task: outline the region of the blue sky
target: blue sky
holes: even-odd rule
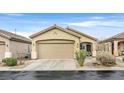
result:
[[[124,14],[122,13],[51,13],[17,13],[9,13],[11,14],[5,13],[7,14],[0,14],[0,29],[3,29],[11,32],[15,32],[14,31],[15,28],[17,30],[17,34],[19,34],[27,37],[32,34],[36,32],[40,31],[43,29],[53,25],[56,24],[65,28],[68,26],[72,28],[76,29],[82,32],[95,37],[99,39],[103,39],[107,38],[116,34],[124,31]]]

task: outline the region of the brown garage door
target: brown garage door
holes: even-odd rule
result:
[[[1,61],[4,57],[5,53],[5,45],[1,45],[0,43],[0,59]]]
[[[69,43],[65,42],[67,43],[44,43],[38,44],[38,54],[39,58],[44,59],[72,59],[74,55],[74,43]]]

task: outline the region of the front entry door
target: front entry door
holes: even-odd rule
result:
[[[91,45],[87,45],[87,48],[86,48],[88,52],[91,52]]]

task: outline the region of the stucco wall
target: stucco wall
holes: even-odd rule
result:
[[[10,41],[10,50],[12,54],[13,57],[18,57],[17,52],[20,53],[27,53],[28,52],[28,48],[31,48],[30,44],[18,42],[14,41]]]
[[[10,48],[10,40],[4,37],[0,36],[0,41],[5,43],[5,45],[4,46],[0,46],[4,49],[0,51],[2,52],[0,52],[1,54],[0,59],[4,59],[2,58],[11,56],[9,48]]]
[[[68,31],[76,35],[80,35],[81,39],[80,37],[80,42],[88,42],[92,43],[92,52],[93,56],[96,56],[96,51],[97,47],[96,49],[97,45],[97,41],[88,37],[84,35],[82,35],[73,31],[72,31],[68,29],[67,28]]]
[[[112,52],[112,42],[107,42],[99,44],[98,45],[98,46],[100,50],[110,52],[108,53],[112,54],[113,51],[113,53],[113,55],[118,56],[122,54],[122,51],[124,51],[124,44],[123,40],[115,40],[114,42],[113,40],[114,47],[113,45],[113,50]]]
[[[8,53],[9,51],[10,40],[4,37],[0,36],[0,41],[5,42],[5,49]]]
[[[111,53],[112,51],[112,43],[111,42],[107,42],[105,43],[99,43],[98,46],[98,51],[107,51]]]
[[[5,45],[4,44],[0,44],[0,61],[4,58],[5,54]]]

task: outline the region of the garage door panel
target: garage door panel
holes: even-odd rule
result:
[[[39,58],[46,59],[72,59],[73,58],[74,50],[74,44],[38,44],[38,54]]]

